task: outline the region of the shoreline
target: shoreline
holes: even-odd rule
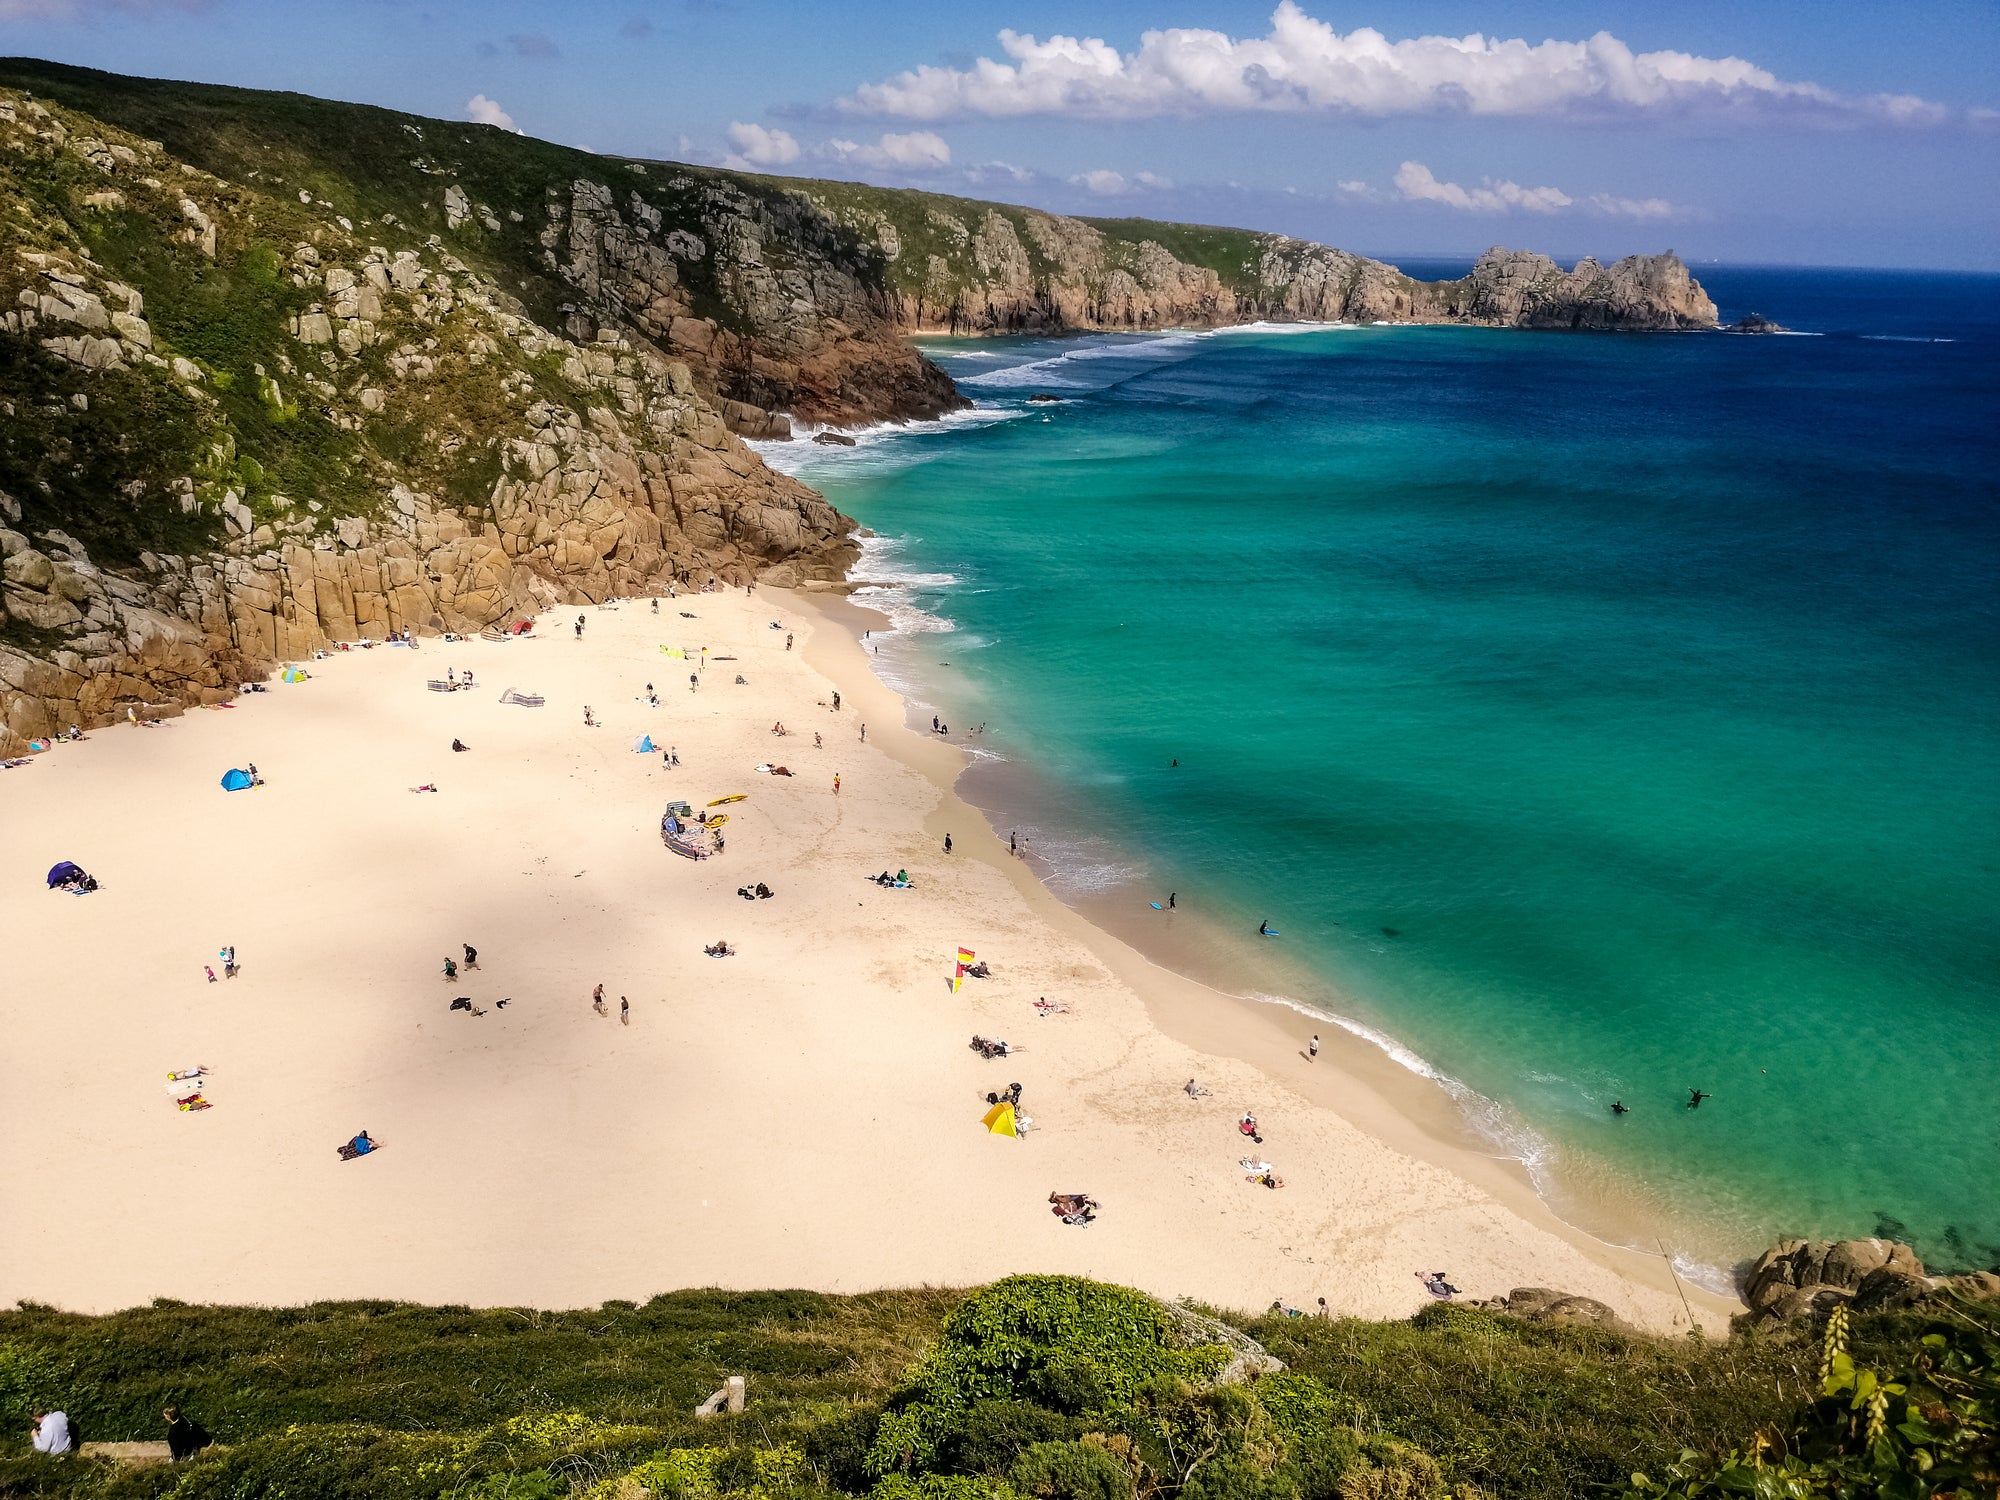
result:
[[[901,707],[903,728],[928,752],[909,759],[941,792],[940,814],[962,812],[979,830],[976,846],[959,836],[958,843],[1004,871],[1042,919],[1067,927],[1140,997],[1148,1015],[1163,1033],[1197,1050],[1246,1062],[1396,1150],[1433,1164],[1491,1194],[1522,1218],[1559,1235],[1623,1278],[1681,1295],[1723,1329],[1741,1303],[1685,1275],[1665,1257],[1603,1238],[1561,1217],[1536,1183],[1527,1164],[1483,1141],[1436,1076],[1421,1075],[1389,1053],[1394,1038],[1374,1039],[1355,1030],[1361,1023],[1308,1010],[1301,1002],[1233,993],[1178,971],[1145,951],[1136,939],[1111,931],[1102,911],[1093,913],[1057,894],[1026,858],[1010,858],[1004,840],[986,811],[959,791],[961,780],[979,766],[978,757],[957,743],[929,740],[915,724],[916,705],[875,673],[861,648],[862,630],[890,625],[889,616],[851,597],[866,579],[798,594],[840,631],[837,647],[815,663],[853,697],[858,679],[875,684]],[[1311,1018],[1322,1022],[1320,1055],[1308,1070],[1301,1046]]]
[[[1443,1267],[1474,1297],[1540,1284],[1600,1299],[1638,1327],[1672,1333],[1687,1321],[1664,1265],[1618,1264],[1553,1221],[1525,1187],[1446,1171],[1386,1107],[1374,1119],[1365,1078],[1284,1064],[1297,1036],[1161,971],[1068,911],[953,793],[961,754],[905,727],[906,707],[814,596],[773,590],[584,612],[589,641],[570,642],[567,612],[545,613],[539,639],[379,649],[312,662],[313,677],[148,730],[113,727],[0,780],[16,855],[0,888],[0,922],[33,933],[0,1007],[28,1068],[0,1165],[0,1296],[89,1311],[174,1299],[278,1305],[350,1298],[570,1308],[685,1286],[859,1288],[979,1284],[1016,1271],[1071,1272],[1243,1309],[1324,1297],[1340,1315],[1401,1318],[1423,1302],[1411,1270]],[[738,794],[724,859],[694,865],[662,849],[659,806]],[[979,1127],[985,1092],[1022,1080],[1036,1129],[1002,1142]],[[1235,1113],[1250,1107],[1288,1191],[1245,1183]],[[163,1076],[194,1063],[210,1068],[208,1113],[178,1113]],[[1043,1200],[1051,1190],[1092,1192],[1105,1210],[1086,1232],[1055,1221]],[[659,650],[669,641],[713,650],[699,690],[682,691]],[[41,873],[72,858],[105,882],[83,899],[44,891]],[[949,994],[949,954],[963,943],[993,961],[995,978]],[[445,665],[478,667],[476,695],[425,693]],[[340,1163],[332,1147],[363,1126],[386,1144],[379,1156]],[[965,1045],[970,1031],[1015,1041],[1019,1062],[984,1062]],[[221,942],[238,946],[244,973],[212,984],[201,971]],[[480,946],[481,968],[441,985],[438,954]],[[630,752],[641,731],[680,749],[682,770]],[[266,785],[226,794],[216,776],[256,760]],[[883,867],[911,869],[916,888],[885,893],[862,878]],[[1720,1329],[1729,1305],[1687,1288],[1698,1322]],[[505,685],[548,695],[539,711],[499,703]],[[777,753],[799,772],[789,781],[750,773]],[[669,689],[658,710],[633,700],[648,676]],[[735,887],[762,879],[779,899],[744,904]],[[1070,1015],[1036,1018],[1037,993],[1068,1001]],[[701,954],[716,936],[741,948],[725,966]],[[588,988],[601,978],[612,1014],[592,1014]],[[1179,1088],[1193,1074],[1214,1092],[1193,1102]]]

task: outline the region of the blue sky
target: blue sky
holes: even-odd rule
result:
[[[2000,269],[2000,5],[1993,0],[1682,0],[1674,5],[1303,0],[973,0],[841,5],[745,0],[0,0],[0,50],[129,72],[300,91],[452,118],[478,118],[588,149],[926,187],[1077,212],[1243,223],[1391,256],[1472,254],[1493,242],[1601,257],[1670,247],[1699,260]]]

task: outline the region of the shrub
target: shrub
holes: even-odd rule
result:
[[[1016,1491],[1047,1500],[1132,1500],[1135,1485],[1128,1471],[1104,1447],[1078,1442],[1037,1442],[1024,1449],[1008,1476]]]
[[[933,1466],[941,1446],[961,1428],[970,1407],[981,1400],[1031,1398],[1071,1415],[1086,1410],[1114,1410],[1129,1403],[1142,1386],[1161,1378],[1200,1382],[1212,1377],[1227,1362],[1227,1351],[1215,1344],[1185,1348],[1174,1324],[1158,1303],[1137,1291],[1061,1276],[1020,1276],[1003,1279],[966,1300],[947,1317],[939,1341],[911,1372],[881,1423],[868,1460],[872,1473]]]
[[[1074,1436],[1072,1423],[1059,1414],[1029,1402],[1014,1400],[979,1401],[970,1407],[961,1426],[945,1444],[942,1456],[946,1466],[958,1472],[994,1476],[1005,1474],[1025,1449],[1034,1444],[1057,1442]]]

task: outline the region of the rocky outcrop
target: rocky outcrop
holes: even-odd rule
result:
[[[1749,1311],[1739,1317],[1754,1327],[1778,1327],[1799,1318],[1821,1319],[1832,1307],[1844,1304],[1861,1313],[1900,1310],[1951,1294],[1985,1300],[2000,1296],[2000,1274],[1988,1272],[1941,1276],[1928,1276],[1922,1262],[1909,1246],[1878,1238],[1837,1241],[1786,1240],[1770,1248],[1753,1263],[1743,1277],[1741,1291]]]
[[[1539,1287],[1514,1288],[1505,1296],[1468,1304],[1528,1322],[1590,1326],[1628,1334],[1637,1333],[1611,1307],[1595,1299]]]
[[[751,438],[788,438],[791,428],[778,411],[825,424],[930,417],[966,404],[946,375],[904,342],[890,315],[891,302],[867,258],[842,256],[805,204],[750,194],[728,178],[682,173],[667,177],[661,195],[676,206],[674,228],[644,190],[634,187],[622,203],[604,182],[583,176],[547,191],[540,240],[542,264],[578,299],[570,314],[585,326],[623,325],[689,364],[703,388],[718,394],[731,429]],[[726,316],[700,316],[696,304],[720,301]]]
[[[1727,333],[1742,334],[1769,334],[1782,333],[1790,331],[1778,323],[1752,311],[1733,323],[1722,327],[1720,331]]]
[[[1664,331],[1714,328],[1717,320],[1716,307],[1677,256],[1628,256],[1606,269],[1593,259],[1581,260],[1566,274],[1547,256],[1495,247],[1480,257],[1472,273],[1461,281],[1425,284],[1416,304],[1418,317],[1519,328],[1606,331]]]

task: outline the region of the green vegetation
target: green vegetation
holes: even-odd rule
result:
[[[221,1446],[184,1467],[117,1470],[97,1460],[0,1459],[0,1494],[96,1497],[598,1497],[715,1500],[1450,1500],[1572,1496],[1991,1496],[1996,1476],[1995,1306],[1977,1305],[1835,1323],[1827,1347],[1809,1336],[1664,1343],[1588,1328],[1528,1324],[1468,1308],[1436,1305],[1406,1324],[1271,1317],[1234,1321],[1289,1366],[1241,1385],[1206,1385],[1228,1355],[1200,1330],[1134,1293],[1069,1277],[1012,1277],[970,1297],[931,1290],[850,1297],[690,1292],[564,1314],[349,1302],[294,1309],[197,1308],[169,1302],[97,1319],[31,1306],[0,1315],[0,1429],[20,1434],[32,1402],[60,1402],[99,1441],[158,1436],[160,1407],[177,1402],[217,1435]],[[748,1376],[749,1410],[704,1420],[690,1412],[731,1373]]]

